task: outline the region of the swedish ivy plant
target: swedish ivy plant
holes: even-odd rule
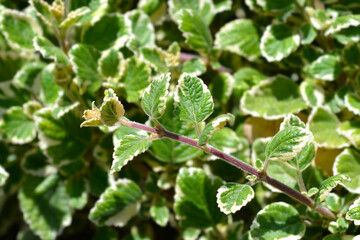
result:
[[[97,0],[36,0],[22,1],[2,0],[0,7],[0,239],[184,239],[188,240],[223,239],[326,239],[358,239],[360,228],[360,3],[356,0],[249,0],[241,1],[219,0],[147,0],[133,1]]]

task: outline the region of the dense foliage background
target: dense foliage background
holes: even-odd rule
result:
[[[242,1],[216,0],[144,0],[136,1],[106,0],[34,0],[26,1],[0,0],[0,239],[258,239],[271,239],[283,237],[290,239],[358,239],[360,214],[360,150],[360,2],[356,0],[249,0]],[[277,132],[284,117],[292,113],[298,115],[313,135],[317,154],[301,167],[293,161],[271,161],[266,172],[274,178],[312,198],[335,214],[337,220],[328,220],[315,211],[297,202],[269,185],[259,183],[252,185],[256,195],[252,201],[235,213],[220,211],[216,197],[218,189],[225,183],[243,184],[252,177],[221,160],[198,149],[167,139],[156,140],[146,144],[148,151],[136,157],[122,168],[111,168],[114,149],[123,141],[132,142],[132,137],[150,137],[144,132],[122,126],[114,127],[80,128],[84,110],[92,108],[92,101],[100,107],[106,89],[112,88],[124,106],[127,119],[152,125],[142,108],[141,99],[145,89],[154,78],[168,71],[171,75],[166,111],[157,121],[168,130],[197,139],[195,127],[173,115],[175,87],[182,73],[190,73],[192,77],[199,76],[211,92],[215,108],[208,120],[229,112],[236,118],[229,126],[213,133],[209,144],[260,169],[265,161],[265,146]],[[342,179],[323,181],[336,173],[353,179],[336,186]],[[206,124],[202,121],[195,126],[198,131]]]

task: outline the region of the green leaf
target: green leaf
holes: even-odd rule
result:
[[[98,71],[97,72],[98,64],[98,59],[100,58],[100,54],[94,49],[92,47],[81,44],[76,44],[78,45],[73,46],[69,52],[70,60],[77,75],[80,78],[81,82],[80,81],[81,86],[85,86],[89,91],[93,92],[97,90],[101,87],[101,83],[102,79]]]
[[[318,107],[313,109],[313,110],[309,117],[308,122],[309,130],[313,133],[315,142],[321,147],[334,148],[340,148],[344,147],[349,146],[349,141],[343,136],[338,133],[336,129],[341,125],[336,115],[322,107]]]
[[[349,110],[355,114],[360,116],[360,97],[354,94],[349,93],[351,94],[345,94],[345,105]]]
[[[45,151],[46,155],[51,158],[54,164],[57,165],[64,161],[67,161],[77,159],[82,156],[88,147],[88,144],[91,138],[91,132],[89,129],[79,128],[80,121],[72,112],[68,112],[59,119],[54,118],[51,108],[43,108],[35,113],[34,119],[39,135],[40,145],[41,149]]]
[[[267,206],[257,213],[257,215],[253,222],[251,226],[250,234],[252,238],[257,239],[267,240],[278,239],[300,239],[304,236],[305,232],[305,226],[301,219],[299,214],[297,210],[292,206],[286,203],[282,202],[275,202]]]
[[[303,149],[290,163],[292,165],[296,168],[301,171],[303,171],[310,166],[315,156],[315,146],[313,142],[308,142]]]
[[[203,146],[207,144],[215,131],[217,131],[221,130],[225,126],[227,122],[231,122],[234,121],[234,116],[230,114],[222,114],[217,117],[205,126],[205,127],[199,136],[198,144],[199,146]]]
[[[249,148],[247,140],[243,137],[239,137],[232,129],[226,127],[222,129],[213,133],[211,138],[209,142],[209,144],[215,147],[228,154],[231,154],[236,156],[244,161],[248,158]],[[217,159],[217,157],[213,156],[209,156],[210,159]],[[239,156],[236,154],[240,154]]]
[[[259,31],[257,27],[252,20],[248,19],[239,19],[230,22],[225,25],[217,32],[215,42],[215,46],[221,49],[229,51],[233,53],[238,54],[246,58],[251,61],[256,59],[261,55],[260,50],[260,36]]]
[[[96,202],[94,207],[90,211],[89,219],[94,222],[98,225],[116,226],[120,227],[125,226],[130,219],[137,214],[140,208],[140,202],[142,194],[140,187],[134,182],[128,179],[118,179],[117,181],[112,183],[105,191],[100,197],[100,199]]]
[[[360,36],[359,32],[360,20],[360,15],[355,15],[347,14],[349,15],[341,16],[337,17],[330,26],[325,33],[325,35],[334,35],[335,38],[340,42],[345,45],[351,41],[358,41],[358,40]]]
[[[301,43],[303,45],[311,44],[315,39],[317,35],[316,29],[310,24],[308,23],[306,23],[302,25],[300,29]]]
[[[342,51],[342,60],[343,60],[345,65],[349,66],[350,65],[360,65],[360,64],[358,61],[359,58],[360,60],[360,43],[355,42],[351,42],[345,46]]]
[[[216,197],[217,189],[222,185],[222,181],[216,177],[211,177],[207,176],[204,170],[196,168],[187,168],[181,168],[177,176],[175,190],[175,203],[174,207],[177,218],[183,228],[195,228],[204,229],[215,225],[223,221],[225,215],[221,213],[216,204]]]
[[[280,125],[280,130],[282,130],[287,127],[292,126],[303,128],[306,128],[306,126],[304,122],[302,122],[300,118],[293,114],[288,114],[284,119]]]
[[[191,59],[185,62],[184,63],[182,68],[182,72],[192,74],[198,76],[206,72],[206,66],[203,60],[202,60],[198,58],[193,58],[195,59]]]
[[[323,88],[318,85],[314,82],[310,81],[303,81],[300,85],[300,91],[303,99],[304,99],[308,106],[312,107],[321,106],[324,104],[325,98],[325,94]]]
[[[299,47],[300,43],[300,38],[299,34],[295,34],[289,26],[285,24],[278,24],[274,25],[269,25],[266,29],[261,38],[260,44],[260,48],[262,56],[266,58],[267,61],[271,62],[275,61],[279,61],[287,57]]]
[[[261,81],[267,79],[267,76],[263,74],[254,68],[244,67],[235,72],[233,76],[234,80],[234,93],[235,93],[237,97],[241,97],[244,91],[249,89],[255,85],[259,84]]]
[[[28,15],[18,11],[5,9],[1,13],[1,22],[0,27],[4,35],[9,42],[16,48],[33,49],[33,38],[37,36],[42,35],[42,30],[38,24],[35,19]]]
[[[289,126],[278,132],[271,140],[267,145],[265,153],[266,158],[273,160],[289,161],[290,160],[298,155],[309,141],[312,141],[313,136],[311,132],[304,128],[297,127],[293,126]]]
[[[313,62],[307,68],[307,72],[316,78],[319,79],[326,81],[332,81],[336,79],[340,74],[342,70],[341,71],[341,66],[337,57],[330,55],[324,55],[320,57],[315,61]]]
[[[47,179],[36,177],[29,175],[25,175],[23,187],[18,194],[19,204],[25,220],[33,232],[35,233],[43,239],[55,239],[57,235],[61,232],[63,228],[70,225],[71,221],[71,210],[69,206],[64,184],[58,178],[54,178],[55,181],[40,193],[37,193],[37,190]]]
[[[120,69],[120,62],[123,58],[122,54],[113,48],[112,48],[107,51],[103,52],[101,57],[99,60],[98,64],[102,74],[105,77],[109,77],[113,78],[119,75]]]
[[[75,109],[79,106],[80,103],[79,102],[75,102],[73,103],[65,104],[60,106],[54,107],[52,110],[52,115],[55,119],[59,119],[60,118],[67,113]]]
[[[0,164],[0,187],[4,186],[5,183],[9,176],[9,174]]]
[[[141,10],[137,9],[137,10],[130,11],[126,13],[126,18],[127,16],[131,23],[132,40],[136,41],[131,44],[135,44],[137,48],[139,48],[149,46],[154,46],[155,44],[155,32],[154,27],[151,22],[149,17]]]
[[[210,116],[213,111],[214,106],[212,97],[210,92],[207,87],[200,78],[189,74],[184,73],[181,76],[176,87],[174,101],[175,99],[175,108],[174,113],[180,120],[185,121],[189,121],[195,124],[197,124],[205,120]]]
[[[151,149],[152,152],[157,159],[163,162],[171,164],[176,164],[188,161],[189,160],[194,159],[202,155],[203,153],[202,151],[194,147],[175,141],[168,139],[164,138],[152,142]],[[195,137],[195,133],[194,128],[185,122],[180,121],[178,118],[174,117],[173,112],[174,104],[174,100],[172,94],[169,98],[166,104],[167,105],[165,111],[163,115],[159,120],[162,125],[168,130],[174,132],[190,137]]]
[[[324,202],[325,206],[329,208],[331,211],[335,212],[339,212],[343,206],[343,199],[338,196],[337,194],[333,193],[329,193]]]
[[[176,15],[178,19],[179,28],[182,32],[187,44],[194,50],[202,54],[207,55],[210,53],[212,46],[212,40],[211,33],[208,27],[204,22],[198,13],[192,10],[188,9],[182,9]]]
[[[166,226],[169,220],[169,216],[170,216],[169,210],[166,206],[162,205],[152,205],[150,209],[150,215],[159,226],[164,227]]]
[[[124,115],[125,111],[123,106],[119,100],[115,93],[112,89],[107,89],[109,90],[105,90],[105,94],[104,101],[100,109],[100,117],[103,123],[108,126],[112,126],[118,122],[120,118]]]
[[[66,192],[69,197],[69,202],[70,206],[76,209],[83,209],[85,206],[87,202],[88,198],[85,184],[86,184],[84,179],[77,177],[72,177],[74,178],[70,178],[65,182]]]
[[[122,83],[124,83],[126,94],[126,100],[129,102],[136,102],[141,97],[141,93],[148,85],[150,81],[150,76],[151,70],[147,64],[139,59],[134,57],[132,57],[126,61],[125,65],[125,69],[123,77],[121,80]]]
[[[32,88],[33,91],[37,93],[37,80],[39,73],[43,70],[44,66],[44,64],[39,62],[31,62],[33,63],[28,63],[23,65],[19,71],[17,72],[13,78],[14,83],[22,88]]]
[[[360,226],[360,198],[358,198],[350,207],[348,212],[346,214],[346,219],[352,221],[354,221],[354,224],[358,226],[359,224]]]
[[[6,136],[9,141],[14,144],[25,144],[30,142],[35,139],[36,135],[35,123],[25,115],[23,108],[19,107],[12,107],[4,113],[3,118],[4,123],[3,128],[5,130]]]
[[[51,59],[58,63],[66,65],[70,64],[69,63],[69,61],[65,53],[59,48],[55,46],[47,39],[43,37],[35,37],[33,41],[34,41],[34,46],[35,50],[40,52],[43,57],[47,59]]]
[[[341,124],[338,129],[338,132],[345,137],[350,140],[351,144],[358,148],[359,146],[360,148],[360,121],[346,121],[342,123]]]
[[[220,11],[225,8],[219,7],[217,10],[216,7],[213,3],[213,1],[208,1],[194,0],[190,1],[186,0],[170,0],[169,3],[169,12],[172,18],[176,21],[180,20],[181,17],[180,17],[178,13],[183,9],[188,9],[198,13],[202,20],[206,25],[210,25],[215,15],[215,13]]]
[[[260,82],[260,84],[256,85],[251,89],[244,94],[241,100],[241,109],[244,111],[249,113],[254,116],[258,117],[262,117],[266,119],[277,119],[285,117],[288,113],[295,113],[307,107],[305,103],[302,99],[300,95],[298,86],[292,80],[280,75],[273,78]]]
[[[255,194],[254,191],[251,186],[247,185],[240,184],[234,183],[227,183],[219,188],[217,192],[217,200],[218,206],[223,213],[227,214],[234,213],[238,211],[249,202],[252,200]]]
[[[141,52],[144,57],[144,58],[148,63],[150,65],[156,70],[162,73],[168,72],[167,61],[168,56],[169,54],[161,49],[156,47],[146,47],[141,49]]]
[[[87,30],[84,35],[83,39],[83,43],[90,45],[94,47],[99,50],[104,50],[113,47],[116,49],[123,46],[128,38],[130,33],[130,28],[129,24],[123,15],[117,14],[107,14],[97,21],[89,28]]]
[[[57,24],[57,20],[51,10],[52,10],[51,7],[46,1],[42,0],[29,0],[30,5],[35,9],[36,14],[40,17],[43,22],[51,27],[55,26]]]
[[[228,101],[233,92],[234,87],[236,87],[235,85],[235,81],[234,77],[230,74],[225,72],[226,73],[221,73],[215,76],[212,80],[209,86],[209,88],[214,99],[217,101],[221,104],[226,104]]]
[[[123,166],[124,166],[131,160],[138,155],[144,152],[148,149],[150,145],[148,140],[145,138],[141,138],[137,136],[132,135],[128,135],[119,140],[119,141],[117,146],[115,146],[113,156],[113,160],[111,168],[111,172],[120,171]]]
[[[165,111],[168,92],[169,85],[170,81],[170,73],[166,73],[168,74],[163,74],[153,80],[149,86],[146,89],[143,95],[142,102],[141,100],[141,105],[145,113],[152,119],[157,119],[161,117]]]
[[[105,15],[109,7],[109,1],[107,0],[86,0],[85,2],[82,0],[80,1],[72,1],[71,3],[74,7],[70,8],[73,10],[74,8],[74,10],[80,7],[85,6],[89,7],[90,11],[90,12],[81,17],[77,22],[77,23],[82,24],[93,24],[100,19]]]
[[[87,7],[83,7],[76,9],[68,13],[66,17],[59,25],[60,28],[68,28],[72,26],[74,24],[82,17],[87,14],[91,12],[91,9]]]
[[[315,199],[316,204],[317,203],[320,203],[324,201],[332,190],[334,188],[340,183],[341,183],[345,180],[349,182],[351,182],[351,178],[348,176],[344,174],[337,174],[323,181],[320,186],[318,194]]]
[[[341,174],[343,174],[349,176],[351,180],[351,182],[345,182],[341,184],[350,192],[353,193],[360,194],[360,177],[359,173],[360,169],[360,155],[358,151],[351,149],[345,149],[342,153],[337,156],[333,165],[333,171],[334,175]]]
[[[56,79],[53,73],[55,66],[54,64],[48,64],[44,69],[41,74],[40,78],[41,86],[40,99],[46,104],[55,104],[56,100],[59,98],[62,93],[62,89],[61,87],[56,85]]]

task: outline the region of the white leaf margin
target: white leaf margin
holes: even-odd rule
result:
[[[350,207],[348,211],[349,211],[356,207],[360,207],[360,196],[359,198],[354,201],[354,202]],[[349,216],[348,215],[347,213],[345,218],[348,220],[353,221],[355,222],[353,223],[357,226],[359,226],[360,224],[360,220],[353,219]]]
[[[229,211],[224,208],[225,204],[226,205],[228,204],[221,201],[221,195],[225,192],[231,190],[231,188],[229,188],[225,185],[222,185],[217,191],[217,195],[216,195],[218,207],[220,208],[221,212],[225,213],[227,215],[231,213],[234,213],[238,211],[255,197],[255,193],[251,186],[247,185],[243,185],[244,187],[248,187],[247,186],[251,189],[251,194],[248,194],[246,199],[239,205],[236,205],[236,201],[235,200],[230,210]]]

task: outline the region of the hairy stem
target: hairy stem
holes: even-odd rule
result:
[[[138,123],[130,121],[122,121],[118,124],[133,128],[147,131],[155,134],[159,134],[159,138],[164,137],[178,141],[189,145],[205,151],[218,157],[242,170],[259,178],[259,180],[267,183],[280,190],[286,194],[299,202],[304,204],[314,209],[325,217],[331,220],[335,220],[336,218],[332,212],[325,208],[319,205],[316,206],[313,200],[303,195],[299,192],[272,178],[265,173],[267,172],[261,172],[257,170],[257,169],[246,163],[209,145],[205,148],[199,146],[196,140],[163,129],[161,133],[157,129]]]

